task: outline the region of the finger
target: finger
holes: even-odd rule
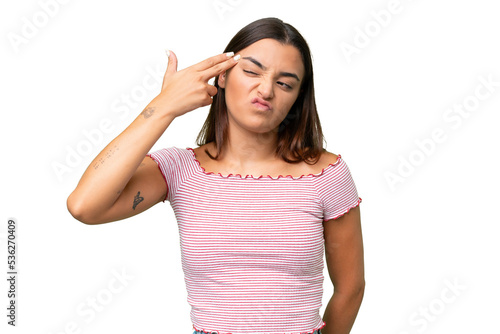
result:
[[[168,77],[172,74],[176,72],[177,72],[177,58],[174,52],[169,50],[168,51],[168,60],[167,69],[164,76],[162,84],[162,90],[165,86],[165,85],[167,78]]]
[[[177,72],[177,58],[174,52],[173,51],[169,51],[168,63],[167,72],[169,74]]]
[[[225,53],[214,56],[204,60],[194,66],[195,70],[202,71],[212,67],[231,58],[234,54],[233,52],[227,52],[229,53]]]
[[[241,55],[237,55],[235,56],[230,58],[223,62],[217,64],[203,71],[203,77],[202,75],[203,80],[207,81],[212,78],[220,74],[221,74],[234,66],[239,62],[240,56]]]
[[[216,95],[218,91],[218,90],[215,86],[209,85],[207,85],[207,91],[208,95],[210,95],[212,97]]]

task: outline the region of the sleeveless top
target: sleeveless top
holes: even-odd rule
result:
[[[248,175],[243,178],[240,174],[224,176],[220,173],[206,172],[197,159],[192,148],[169,147],[148,154],[158,165],[167,185],[167,195],[164,201],[169,201],[175,215],[179,229],[182,267],[184,274],[193,329],[224,334],[264,333],[269,334],[290,334],[311,333],[325,325],[319,313],[322,302],[323,289],[324,247],[323,222],[340,217],[361,202],[347,165],[339,155],[336,162],[325,167],[320,173],[294,177],[290,175],[277,177]]]

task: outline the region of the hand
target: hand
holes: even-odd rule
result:
[[[239,56],[233,57],[231,55],[223,54],[211,57],[201,62],[177,72],[177,57],[171,50],[166,72],[164,76],[161,92],[156,98],[160,103],[165,105],[170,112],[176,117],[198,108],[208,105],[212,103],[212,96],[217,95],[217,88],[208,83],[209,80],[231,68],[238,63]]]

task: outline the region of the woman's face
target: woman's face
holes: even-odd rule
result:
[[[225,94],[229,123],[250,131],[261,133],[268,132],[276,129],[283,120],[298,97],[305,70],[300,53],[293,45],[284,45],[273,39],[262,39],[240,51],[241,59],[238,64],[219,77],[218,83],[220,87],[225,89]]]

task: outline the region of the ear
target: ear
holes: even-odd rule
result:
[[[224,89],[225,87],[226,72],[223,72],[223,73],[219,75],[218,82],[219,87]]]

